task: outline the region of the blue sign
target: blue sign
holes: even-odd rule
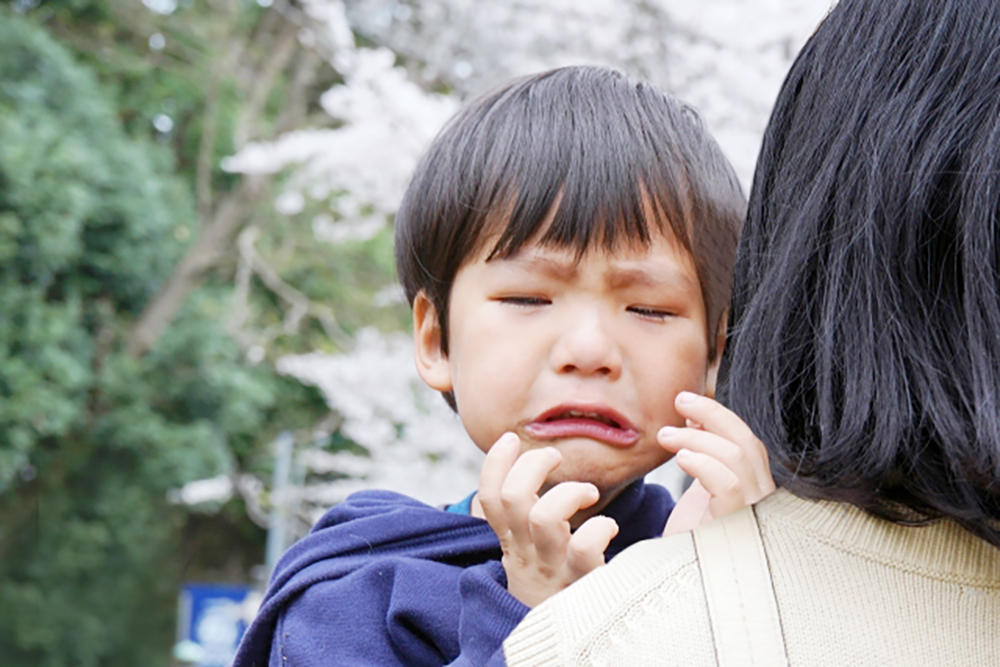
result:
[[[178,642],[174,649],[175,657],[179,661],[203,667],[228,667],[231,663],[249,620],[256,610],[247,608],[252,602],[252,589],[248,586],[203,584],[186,584],[181,589],[178,625]]]

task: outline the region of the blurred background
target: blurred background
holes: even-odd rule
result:
[[[575,62],[609,64],[651,81],[699,107],[747,187],[769,108],[792,58],[831,4],[828,0],[5,0],[0,3],[0,666],[30,667],[225,664],[225,645],[249,615],[273,560],[330,506],[361,487],[392,488],[433,504],[458,501],[475,488],[481,457],[443,401],[418,382],[411,356],[409,312],[393,274],[392,219],[411,170],[433,136],[465,99],[514,76]],[[677,473],[657,473],[676,488]]]

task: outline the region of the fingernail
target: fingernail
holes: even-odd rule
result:
[[[689,458],[691,455],[691,451],[686,449],[681,449],[677,451],[676,455],[678,458],[685,459]]]
[[[557,448],[553,447],[545,447],[543,449],[550,458],[557,457],[561,458],[561,452]]]
[[[687,391],[683,391],[678,394],[677,401],[682,404],[689,404],[694,402],[699,397],[695,394]]]
[[[658,437],[662,439],[668,439],[674,435],[678,430],[676,427],[670,426],[665,426],[660,429],[658,433]]]

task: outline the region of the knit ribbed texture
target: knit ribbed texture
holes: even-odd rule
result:
[[[757,505],[757,515],[773,579],[790,665],[797,667],[967,665],[1000,667],[1000,552],[948,520],[921,527],[905,527],[880,520],[848,505],[807,501],[780,490]],[[696,667],[716,665],[703,588],[690,536],[685,534],[639,544],[533,611],[504,644],[508,667],[554,665],[677,665]]]
[[[876,519],[853,507],[828,503],[806,503],[785,492],[773,498],[758,513],[783,625],[789,659],[792,665],[1000,665],[1000,551],[948,520],[920,527],[901,526]]]

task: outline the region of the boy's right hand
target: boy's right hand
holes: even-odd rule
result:
[[[477,497],[485,518],[499,538],[503,553],[502,563],[507,576],[509,592],[528,607],[533,607],[604,563],[604,551],[619,529],[614,520],[603,516],[594,516],[583,523],[575,532],[571,531],[571,519],[580,511],[599,501],[599,490],[590,483],[566,482],[557,485],[540,497],[538,493],[549,474],[559,466],[563,457],[558,450],[550,447],[526,452],[519,456],[520,440],[516,434],[506,432],[487,454],[481,473]]]

